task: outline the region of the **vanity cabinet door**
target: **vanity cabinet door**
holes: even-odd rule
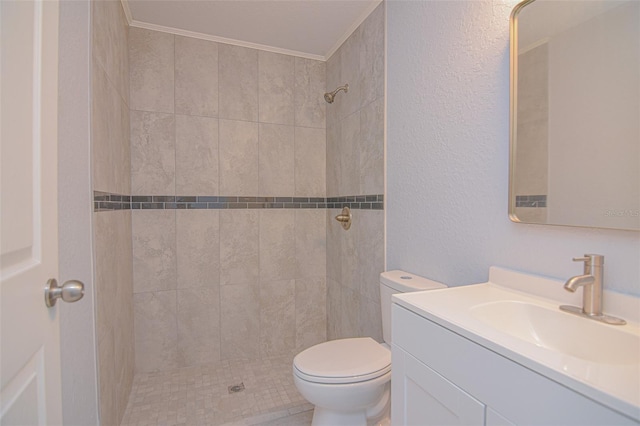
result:
[[[412,426],[475,425],[484,425],[485,405],[478,401],[415,358],[402,350],[393,347],[392,392],[396,404],[392,406],[392,424]]]

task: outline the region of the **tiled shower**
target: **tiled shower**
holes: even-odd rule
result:
[[[318,61],[128,26],[119,1],[93,1],[92,129],[96,295],[101,423],[118,425],[123,419],[132,386],[139,390],[142,380],[188,373],[197,378],[233,367],[256,379],[256,362],[269,360],[269,369],[289,376],[291,359],[298,351],[328,339],[362,335],[382,339],[377,277],[384,267],[383,233],[384,55],[384,5],[380,5],[326,63]],[[346,233],[333,218],[345,202],[353,208],[354,226]],[[322,93],[349,82],[350,92],[331,105],[324,103]],[[299,397],[279,388],[277,401],[300,404]],[[209,411],[225,410],[226,403],[203,402]],[[247,379],[253,386],[269,388],[269,384]],[[205,417],[215,424],[229,416]]]

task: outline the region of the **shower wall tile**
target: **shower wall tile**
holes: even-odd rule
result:
[[[129,192],[130,188],[129,172],[130,174],[129,130],[128,109],[126,104],[106,75],[102,67],[97,61],[93,59],[92,80],[93,94],[92,99],[92,164],[94,180],[93,185],[94,189],[109,192],[120,193]]]
[[[130,38],[131,113],[124,116],[118,126],[126,129],[131,141],[130,154],[131,188],[122,194],[170,196],[202,196],[327,197],[326,104],[321,96],[326,90],[326,68],[323,62],[132,28]],[[139,371],[189,366],[229,359],[254,359],[265,354],[285,354],[327,339],[326,231],[325,209],[301,209],[219,210],[178,209],[172,210],[133,210],[132,256],[136,306],[117,320],[135,317],[136,362]],[[116,105],[110,118],[102,123],[106,154],[115,159],[122,155],[108,146],[119,130],[108,126],[118,122]],[[169,316],[161,318],[157,330],[147,330],[154,322],[155,308],[170,303]],[[113,179],[111,165],[104,168],[109,193]],[[116,371],[117,381],[126,382],[126,375]],[[116,261],[107,264],[118,271]],[[110,83],[105,75],[105,94]],[[114,338],[126,341],[126,334]]]
[[[342,287],[341,293],[342,297],[341,302],[341,324],[339,328],[339,334],[340,338],[344,338],[359,337],[360,323],[359,325],[360,315],[360,306],[363,300],[356,291],[346,287]]]
[[[341,241],[344,231],[340,224],[333,218],[341,211],[338,209],[327,209],[325,213],[326,221],[326,262],[327,266],[326,271],[327,278],[332,280],[335,282],[341,282],[342,266],[341,245]]]
[[[327,91],[326,74],[326,68],[324,62],[309,59],[295,57],[295,97],[294,101],[295,119],[295,126],[325,129],[326,125],[326,109],[327,105],[323,98],[323,93]]]
[[[359,244],[358,235],[359,237],[358,229],[360,225],[362,213],[360,210],[351,210],[353,225],[350,230],[345,232],[337,221],[334,220],[335,224],[332,224],[332,226],[338,225],[341,231],[339,239],[340,243],[339,251],[341,256],[341,267],[340,282],[344,288],[349,289],[355,292],[359,292],[360,281],[362,274],[361,265],[359,264],[358,253]],[[335,210],[335,215],[339,214],[340,210]]]
[[[360,51],[359,75],[360,77],[359,81],[361,102],[359,106],[363,107],[376,100],[384,97],[384,36],[385,32],[380,30],[385,27],[385,10],[384,5],[380,4],[361,25],[362,33]]]
[[[94,245],[95,255],[97,260],[95,268],[96,302],[96,337],[97,341],[101,341],[114,326],[114,318],[112,308],[112,301],[108,296],[114,282],[116,282],[117,259],[117,251],[113,249],[117,241],[116,230],[114,223],[116,218],[112,215],[104,215],[94,214]]]
[[[341,73],[341,50],[344,46],[343,44],[326,62],[326,79],[327,85],[324,92],[331,91],[350,82],[343,81]],[[343,113],[344,107],[344,102],[335,102],[332,104],[326,104],[326,124],[328,129],[330,127],[335,123],[339,121],[345,114]],[[345,95],[342,91],[340,95]]]
[[[104,396],[101,400],[101,406],[106,416],[116,418],[123,416],[131,385],[134,368],[134,356],[132,286],[131,212],[122,211],[111,214],[94,214],[94,244],[96,260],[95,272],[96,298],[96,328],[97,334],[100,384]]]
[[[170,291],[157,291],[134,294],[134,316],[136,349],[135,347],[136,372],[146,372],[173,369],[178,367],[177,332],[176,310],[177,306],[175,289]]]
[[[224,44],[219,44],[219,117],[226,119],[252,121],[258,121],[258,50]]]
[[[360,308],[358,321],[359,327],[357,335],[360,336],[367,336],[372,338],[377,341],[383,342],[381,312],[381,306],[379,302],[375,302],[370,300],[365,297],[360,297]]]
[[[220,237],[219,212],[215,210],[176,210],[176,248],[177,270],[177,288],[200,288],[215,289],[220,285]]]
[[[326,62],[327,90],[332,90],[344,84],[349,83],[349,92],[339,94],[333,104],[327,106],[326,171],[327,197],[357,194],[379,194],[384,192],[384,7],[382,3]],[[384,269],[384,212],[380,210],[352,210],[353,222],[351,229],[345,232],[333,218],[339,213],[340,209],[331,209],[326,212],[327,278],[327,337],[331,339],[340,337],[369,336],[381,341],[381,314],[379,310],[379,275]]]
[[[327,340],[334,340],[342,337],[341,329],[342,323],[342,288],[338,282],[330,278],[327,278]]]
[[[260,266],[259,255],[259,211],[253,211],[231,210],[233,211],[220,211],[220,281],[221,285],[241,284],[254,286],[258,283]]]
[[[212,117],[218,117],[218,44],[214,42],[187,37],[175,36],[175,114],[181,114]]]
[[[327,196],[337,196],[339,193],[339,183],[342,181],[339,158],[339,149],[342,124],[338,121],[331,126],[327,128],[326,133],[326,192]]]
[[[285,210],[275,209],[273,210],[261,210],[259,214],[260,219],[259,228],[260,239],[259,240],[259,259],[260,267],[259,274],[261,282],[293,279],[296,274],[296,249],[295,216],[294,210]]]
[[[361,105],[360,57],[362,41],[362,29],[362,24],[345,42],[340,48],[341,62],[341,79],[345,82],[341,84],[349,83],[349,93],[341,93],[335,102],[340,102],[341,106],[341,114],[340,118],[344,118],[360,109]]]
[[[115,390],[116,403],[118,408],[118,412],[120,416],[124,414],[128,403],[129,394],[133,383],[135,364],[135,349],[133,298],[133,293],[131,293],[126,302],[127,308],[122,310],[118,315],[114,332],[114,359],[116,379],[117,384]]]
[[[296,268],[295,273],[296,278],[301,278],[322,276],[326,275],[326,234],[326,213],[322,210],[294,210],[295,214],[295,264]]]
[[[119,422],[117,418],[118,412],[116,390],[116,378],[115,353],[113,333],[113,328],[97,344],[98,361],[98,368],[100,399],[99,404],[101,417],[101,421],[105,424],[118,424]]]
[[[338,162],[339,172],[340,179],[338,183],[338,195],[343,196],[360,193],[360,173],[357,167],[353,166],[359,163],[359,159],[360,153],[357,148],[361,146],[360,137],[361,139],[360,124],[360,112],[358,111],[350,115],[343,120],[341,124],[341,130],[339,142],[337,146],[337,150],[338,158],[333,160]]]
[[[295,280],[262,282],[260,286],[260,356],[267,356],[289,354],[295,349],[296,329],[295,316],[296,312],[295,307]]]
[[[221,287],[221,359],[225,360],[248,359],[256,359],[260,353],[260,290],[258,286],[250,284],[234,285]]]
[[[259,51],[258,56],[258,84],[259,121],[262,123],[269,123],[290,125],[294,125],[294,89],[295,85],[294,70],[294,57],[292,56],[263,51]]]
[[[132,306],[131,299],[133,292],[133,265],[132,258],[133,254],[132,243],[132,215],[130,211],[124,211],[111,215],[109,226],[114,233],[115,239],[108,244],[107,249],[112,251],[111,256],[115,257],[115,267],[114,269],[116,286],[111,284],[109,293],[107,293],[112,313],[116,318],[113,323],[115,329],[122,331],[128,328],[119,326],[126,324],[127,319],[132,319]],[[127,335],[116,333],[115,337],[117,343],[120,338],[126,339]],[[108,257],[105,253],[104,258]]]
[[[127,105],[129,101],[129,74],[128,49],[129,27],[121,3],[110,1],[94,1],[92,5],[92,55],[105,71],[109,79],[114,85],[118,93]]]
[[[93,213],[93,239],[95,258],[95,296],[98,381],[100,389],[99,414],[103,424],[120,424],[126,408],[135,369],[134,349],[132,224],[130,211],[118,211],[107,214]],[[91,4],[92,33],[91,38],[91,98],[92,190],[120,194],[131,194],[131,160],[129,106],[129,28],[121,3],[110,1],[96,1]]]
[[[361,110],[361,132],[359,151],[359,170],[360,194],[380,194],[384,192],[384,99],[380,98],[370,103]]]
[[[217,195],[219,191],[218,160],[218,120],[214,118],[182,115],[176,115],[175,170],[176,177],[175,194]],[[172,190],[166,194],[173,194]]]
[[[220,291],[217,287],[208,287],[181,289],[177,289],[177,361],[179,366],[187,366],[200,365],[220,361]]]
[[[299,196],[326,197],[326,131],[322,129],[295,127],[295,180],[295,195]]]
[[[173,194],[175,190],[175,116],[171,114],[165,114],[149,112],[131,111],[131,189],[133,195],[160,195]]]
[[[124,101],[121,101],[120,116],[121,116],[120,125],[120,139],[121,143],[117,145],[116,151],[114,168],[116,187],[119,194],[131,194],[131,134],[130,111]]]
[[[134,292],[139,293],[162,290],[175,289],[177,284],[176,263],[176,210],[139,210],[132,213],[133,243],[133,264]]]
[[[258,124],[244,121],[220,120],[219,127],[220,136],[219,143],[220,167],[220,193],[224,195],[234,195],[255,196],[259,190],[259,136]]]
[[[291,196],[294,192],[294,128],[290,126],[267,124],[259,124],[259,187],[260,185],[259,195],[264,196]]]
[[[174,113],[174,35],[166,33],[131,27],[129,34],[130,97],[130,108],[134,110],[169,113]]]
[[[360,282],[359,293],[369,300],[375,303],[380,303],[379,280],[380,273],[384,271],[384,212],[380,210],[359,212],[358,236],[357,234],[358,242],[357,246],[358,256],[358,265],[362,272]]]
[[[93,189],[107,192],[115,188],[111,174],[113,164],[112,143],[121,130],[114,128],[115,123],[119,120],[120,116],[118,109],[118,104],[114,100],[118,95],[110,84],[102,68],[97,61],[92,60],[92,110],[91,114],[92,158]]]
[[[309,347],[327,340],[327,329],[326,325],[327,309],[327,289],[325,276],[324,275],[316,277],[295,279],[295,319],[296,341],[296,351],[301,351]]]

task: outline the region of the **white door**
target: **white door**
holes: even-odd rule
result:
[[[53,425],[62,423],[61,404],[59,329],[58,307],[46,308],[44,298],[44,288],[49,278],[56,278],[58,269],[57,236],[57,113],[58,3],[50,0],[28,0],[12,1],[0,0],[1,31],[0,42],[1,59],[0,190],[1,254],[0,277],[0,424]]]

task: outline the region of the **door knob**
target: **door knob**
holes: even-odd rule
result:
[[[66,302],[71,303],[82,299],[84,292],[84,285],[82,282],[75,280],[67,280],[62,286],[58,286],[58,281],[53,278],[48,280],[45,290],[45,303],[47,307],[51,307],[55,306],[57,299],[61,299]]]

